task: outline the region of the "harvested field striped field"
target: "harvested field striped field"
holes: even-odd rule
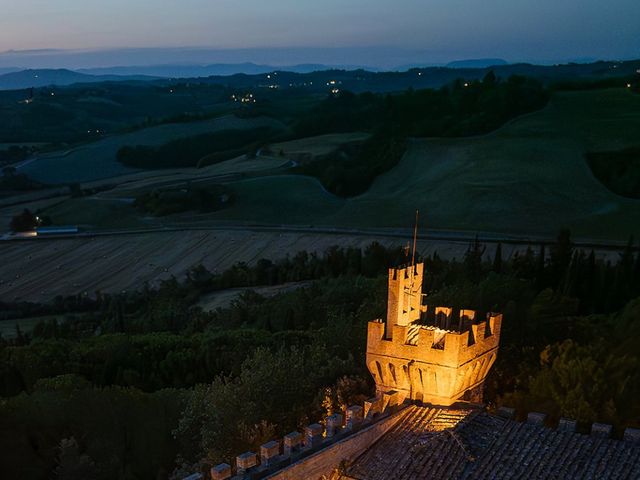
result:
[[[407,242],[397,238],[340,234],[256,232],[237,230],[168,232],[60,239],[40,239],[29,241],[9,241],[0,243],[0,263],[3,267],[0,274],[0,300],[8,301],[19,300],[48,302],[58,295],[85,294],[92,297],[98,291],[111,293],[139,289],[147,282],[152,285],[173,275],[181,279],[191,267],[201,264],[211,271],[220,272],[239,262],[253,263],[262,258],[279,259],[302,250],[321,253],[333,245],[350,246],[364,248],[375,240],[385,245],[403,245]],[[447,241],[422,242],[418,245],[422,254],[432,254],[436,249],[441,257],[462,257],[468,246],[468,242]],[[509,258],[518,247],[503,245],[503,258]],[[488,248],[487,253],[493,256],[493,248]]]

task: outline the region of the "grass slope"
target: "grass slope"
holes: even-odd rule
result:
[[[335,151],[339,148],[346,144],[358,143],[362,143],[370,137],[370,133],[354,132],[345,133],[328,134],[311,137],[308,137],[280,143],[273,144],[269,146],[270,150],[275,154],[282,152],[286,156],[296,157],[301,156],[307,156],[313,159],[319,156],[327,155]]]
[[[218,212],[198,215],[189,214],[163,219],[163,225],[210,225],[218,222],[348,226],[353,227],[406,227],[412,225],[415,209],[421,209],[422,224],[429,228],[548,235],[554,235],[562,228],[569,228],[579,237],[625,240],[633,233],[638,238],[640,221],[640,201],[621,197],[611,192],[593,176],[584,156],[587,151],[615,150],[638,144],[640,136],[640,97],[622,89],[555,93],[546,109],[515,119],[489,135],[467,138],[414,139],[399,165],[377,178],[367,193],[347,200],[338,198],[325,191],[317,180],[309,177],[282,174],[243,179],[230,178],[227,184],[234,194],[234,206]],[[130,205],[113,205],[103,222],[93,215],[79,213],[85,208],[99,215],[100,203],[87,197],[75,208],[67,208],[66,202],[47,211],[58,224],[59,213],[69,223],[111,228],[119,224],[149,224],[149,219],[140,219]],[[130,196],[131,191],[148,188],[163,178],[159,177],[121,187],[102,196]],[[230,161],[228,171],[237,170],[240,166]],[[180,174],[171,183],[185,178]]]
[[[346,201],[328,200],[318,184],[303,178],[288,178],[285,186],[281,177],[260,179],[252,182],[235,184],[238,201],[232,209],[220,213],[227,219],[256,218],[256,212],[264,212],[264,221],[279,223],[304,223],[388,227],[410,225],[416,208],[420,209],[427,225],[432,228],[553,234],[566,226],[580,236],[624,239],[635,232],[640,220],[640,202],[616,196],[594,178],[584,158],[586,151],[621,148],[637,143],[640,131],[640,98],[625,90],[610,90],[556,93],[545,109],[519,118],[488,135],[470,138],[413,140],[408,152],[397,167],[379,177],[365,194]],[[299,211],[308,212],[304,219],[300,219]],[[267,204],[276,209],[267,212]]]
[[[119,149],[126,145],[145,145],[156,146],[178,138],[231,129],[253,128],[278,124],[275,120],[264,118],[240,119],[234,116],[226,116],[214,119],[196,122],[168,124],[142,129],[134,132],[107,137],[98,141],[68,151],[49,154],[22,166],[19,171],[40,182],[52,184],[84,182],[121,175],[137,171],[118,162],[116,156]]]
[[[259,177],[232,183],[230,185],[234,193],[234,204],[231,208],[212,214],[215,219],[237,220],[247,223],[297,224],[308,225],[322,223],[321,219],[327,218],[344,205],[345,201],[324,190],[319,181],[315,178],[292,175],[277,175],[279,176]]]

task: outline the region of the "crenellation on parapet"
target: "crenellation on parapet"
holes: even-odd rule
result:
[[[385,322],[374,320],[368,324],[367,353],[367,365],[376,383],[376,389],[379,395],[389,391],[400,392],[408,399],[421,401],[438,405],[449,405],[464,399],[477,401],[481,396],[482,386],[489,370],[497,357],[503,315],[491,312],[485,315],[470,309],[460,309],[449,306],[431,306],[423,303],[424,263],[413,265],[389,270],[387,318]]]

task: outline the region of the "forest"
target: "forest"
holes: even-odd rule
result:
[[[16,322],[16,337],[0,341],[0,443],[7,454],[4,467],[29,479],[57,475],[63,478],[161,478],[194,471],[221,461],[371,395],[373,385],[364,363],[367,321],[385,316],[387,267],[407,262],[403,249],[387,249],[375,243],[364,249],[331,247],[322,256],[303,252],[276,262],[262,260],[251,266],[241,263],[218,275],[195,266],[184,279],[173,278],[156,287],[115,295],[60,297],[52,304],[1,303],[0,318]],[[424,259],[427,303],[504,312],[504,321],[499,357],[487,380],[485,399],[490,409],[505,404],[524,412],[531,409],[578,419],[582,426],[595,420],[613,424],[618,434],[624,426],[640,426],[638,351],[640,326],[640,254],[632,239],[614,262],[599,259],[594,252],[574,249],[569,232],[563,231],[552,245],[533,246],[509,259],[502,259],[502,246],[472,242],[463,259],[443,260],[436,253]],[[270,285],[306,281],[302,287],[269,298],[247,289],[228,306],[206,313],[196,303],[207,293],[231,288]],[[20,320],[36,316],[47,316],[31,332],[21,331]]]

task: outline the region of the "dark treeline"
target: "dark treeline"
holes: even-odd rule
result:
[[[1,304],[6,319],[48,314],[31,332],[18,331],[17,337],[3,341],[0,348],[1,432],[13,432],[1,440],[13,465],[33,464],[34,476],[80,470],[95,478],[162,478],[182,463],[189,472],[202,458],[215,463],[280,435],[373,393],[364,361],[367,321],[385,316],[388,266],[408,261],[403,251],[373,244],[365,250],[333,247],[320,256],[303,252],[275,263],[264,259],[252,267],[242,263],[218,274],[196,266],[183,280],[168,279],[157,288],[117,295],[60,298],[48,307],[25,304]],[[485,398],[491,405],[507,404],[574,417],[583,422],[598,420],[621,426],[640,424],[640,407],[635,400],[640,392],[637,345],[640,337],[640,259],[632,241],[615,262],[598,260],[594,253],[574,249],[568,232],[563,232],[552,246],[530,248],[505,260],[500,245],[490,249],[474,241],[462,260],[443,260],[436,254],[425,258],[427,303],[505,313],[499,358],[488,379]],[[227,307],[205,313],[196,303],[207,294],[229,288],[284,284],[303,281],[296,288],[268,298],[248,288]]]
[[[619,195],[631,198],[640,198],[640,146],[636,146],[620,150],[612,151],[587,152],[586,157],[589,165],[594,175],[608,188],[615,193]]]
[[[357,195],[366,191],[376,177],[392,168],[399,162],[405,150],[407,137],[453,137],[475,135],[490,132],[516,116],[542,108],[548,100],[548,93],[539,81],[514,75],[505,81],[498,80],[493,72],[489,72],[482,81],[468,81],[458,80],[451,85],[437,89],[409,90],[399,94],[376,95],[371,93],[355,94],[345,91],[324,101],[296,124],[294,128],[297,136],[303,137],[333,132],[371,131],[375,134],[363,144],[360,151],[346,158],[339,152],[326,158],[300,167],[298,172],[317,177],[329,191],[344,197]]]
[[[264,127],[260,128],[241,130],[228,130],[177,139],[159,146],[125,146],[119,149],[117,156],[118,161],[128,166],[149,169],[159,168],[200,167],[220,162],[246,153],[251,150],[255,151],[258,147],[274,137],[277,132],[273,128]]]
[[[0,195],[14,194],[17,192],[21,192],[39,189],[39,188],[43,188],[43,185],[30,179],[26,174],[18,173],[15,167],[11,165],[2,167],[2,174],[0,177]]]
[[[231,205],[233,200],[233,195],[230,189],[222,185],[211,185],[205,188],[188,186],[183,189],[155,189],[137,196],[134,202],[134,206],[145,213],[149,213],[156,216],[162,216],[192,210],[200,212],[214,212]]]
[[[552,90],[563,91],[575,91],[594,90],[610,88],[630,88],[637,92],[640,85],[637,79],[637,76],[617,76],[608,78],[593,80],[581,79],[583,80],[565,80],[553,83],[549,86]]]
[[[341,197],[349,197],[364,193],[378,176],[386,172],[398,164],[405,152],[407,140],[400,136],[390,135],[381,130],[367,140],[353,152],[347,152],[341,149],[323,158],[296,168],[296,172],[317,177],[327,190]]]
[[[512,76],[503,81],[490,72],[481,80],[471,81],[457,80],[451,85],[436,89],[408,90],[402,93],[385,95],[366,93],[357,95],[347,91],[330,97],[315,108],[295,125],[295,133],[300,136],[310,136],[329,132],[374,131],[382,127],[402,135],[412,137],[446,137],[465,136],[490,132],[511,118],[543,107],[548,99],[548,93],[539,81],[526,77]]]
[[[0,165],[7,165],[25,160],[34,152],[34,148],[29,146],[19,145],[12,145],[5,149],[0,149]]]
[[[201,265],[192,268],[181,283],[174,278],[161,283],[157,289],[152,289],[145,285],[140,291],[117,295],[110,295],[96,291],[93,299],[83,295],[77,295],[64,297],[58,296],[49,304],[41,304],[26,302],[0,302],[0,320],[20,319],[36,316],[73,314],[77,312],[85,313],[108,309],[111,303],[124,303],[131,315],[138,316],[139,310],[147,311],[151,300],[169,297],[181,299],[181,306],[193,304],[201,295],[231,288],[273,285],[349,275],[362,275],[366,277],[374,277],[386,272],[388,267],[405,259],[404,250],[399,248],[389,249],[375,242],[365,249],[332,247],[321,255],[300,251],[292,257],[288,256],[275,262],[267,259],[258,260],[255,265],[251,266],[245,263],[239,263],[220,273],[209,271]],[[166,330],[164,322],[155,330]]]

